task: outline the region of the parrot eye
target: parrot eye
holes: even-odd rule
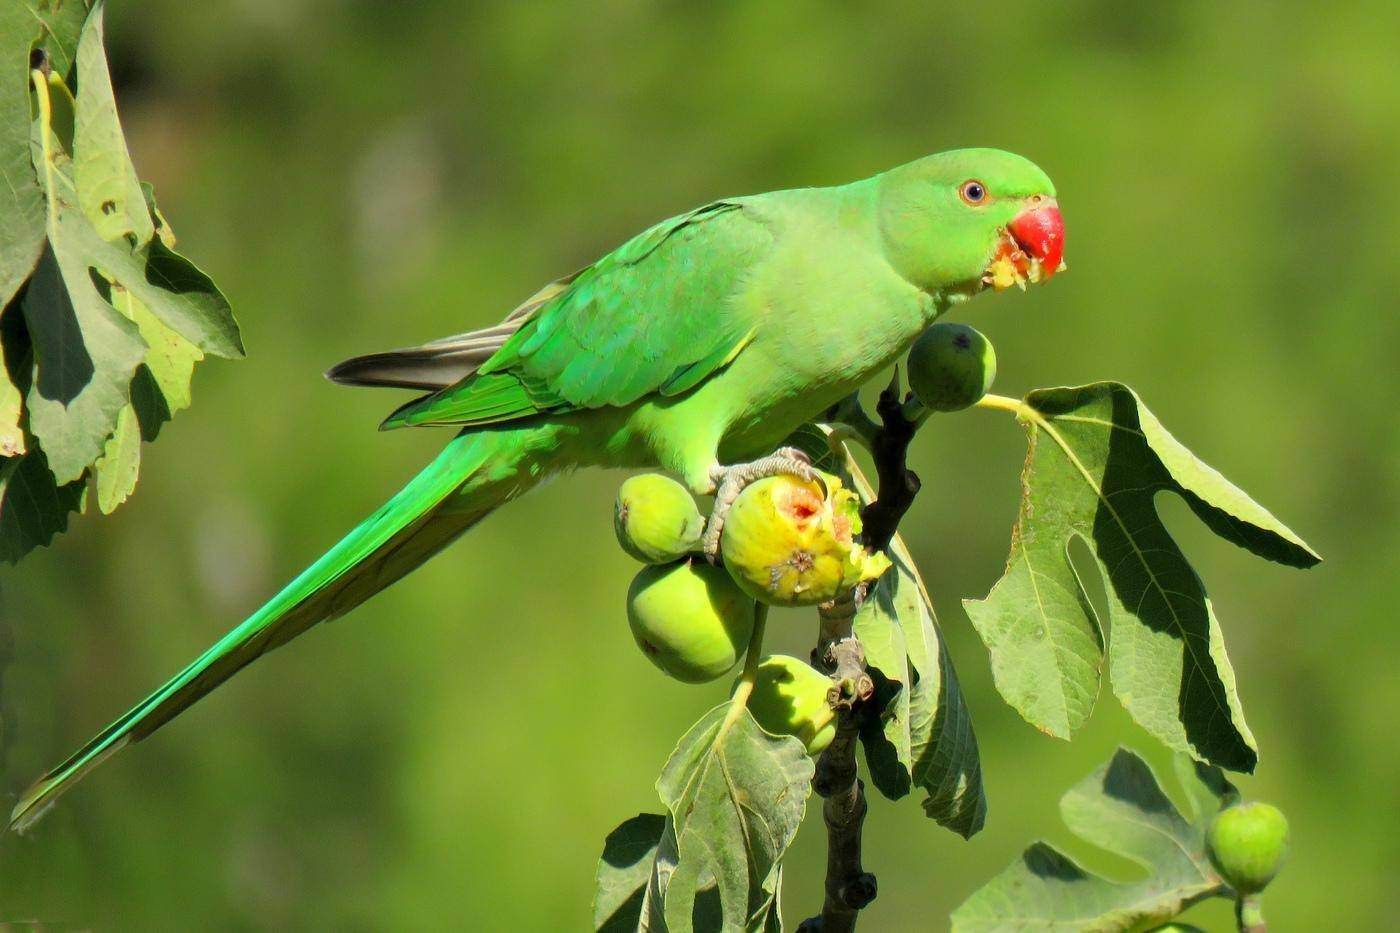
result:
[[[979,205],[986,199],[987,195],[985,187],[981,182],[974,179],[964,182],[958,191],[963,201],[970,205]]]

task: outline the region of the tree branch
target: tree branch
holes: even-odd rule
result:
[[[874,432],[870,444],[878,480],[878,497],[862,510],[862,543],[872,551],[884,550],[895,535],[900,521],[911,505],[921,486],[919,477],[907,468],[907,451],[919,423],[906,417],[899,393],[899,374],[897,369],[890,385],[881,392],[875,409],[882,423]]]
[[[866,592],[861,587],[834,602],[819,607],[821,627],[817,646],[812,653],[813,665],[832,674],[833,684],[828,700],[836,712],[836,735],[817,762],[813,788],[823,799],[823,814],[828,836],[828,853],[824,904],[820,914],[801,923],[798,933],[845,933],[853,931],[860,911],[876,899],[877,879],[862,867],[862,827],[868,807],[863,785],[858,776],[856,750],[861,720],[874,693],[874,684],[866,670],[864,650],[852,631],[855,613]],[[839,422],[869,447],[874,460],[878,482],[877,497],[862,510],[862,543],[872,550],[886,550],[919,490],[921,481],[907,466],[907,450],[922,419],[905,411],[907,401],[901,402],[898,370],[889,385],[880,395],[876,408],[881,424],[870,419],[854,395],[828,411],[828,419]]]
[[[873,696],[874,684],[866,669],[863,648],[851,629],[857,606],[854,592],[819,608],[821,628],[817,647],[811,652],[814,665],[831,673],[834,682],[827,700],[837,712],[836,735],[817,762],[813,788],[824,799],[823,814],[829,840],[824,904],[821,914],[802,923],[798,933],[843,933],[854,930],[857,913],[875,899],[877,891],[876,877],[863,869],[861,861],[862,827],[867,808],[863,784],[858,777],[856,746],[863,704]]]

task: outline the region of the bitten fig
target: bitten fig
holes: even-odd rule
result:
[[[753,690],[748,701],[748,709],[760,726],[770,733],[781,735],[792,735],[804,743],[809,754],[817,755],[828,746],[835,734],[835,713],[826,699],[833,680],[799,659],[784,655],[773,655],[763,659],[757,668]]]
[[[922,404],[931,410],[945,412],[962,410],[974,404],[986,394],[995,379],[996,361],[994,349],[985,336],[970,326],[954,323],[936,323],[929,327],[913,344],[908,355],[908,379],[913,392]]]
[[[726,517],[720,546],[724,565],[742,590],[754,598],[772,605],[803,606],[828,602],[860,582],[875,579],[891,564],[883,554],[868,552],[854,540],[860,530],[859,499],[851,490],[843,489],[838,477],[823,475],[826,497],[820,483],[785,474],[759,480],[742,490]]]
[[[618,541],[629,555],[642,562],[652,564],[666,564],[679,559],[698,547],[704,528],[704,522],[690,493],[678,482],[661,474],[649,473],[629,477],[620,487],[615,504],[614,525]]]
[[[701,560],[687,560],[669,565],[644,567],[635,577],[628,591],[627,608],[629,623],[636,642],[655,665],[670,676],[687,683],[701,683],[714,680],[731,670],[745,651],[753,630],[755,602],[739,590],[726,572]]]
[[[1207,848],[1212,862],[1225,880],[1240,894],[1253,894],[1263,890],[1281,868],[1287,853],[1289,832],[1286,819],[1279,809],[1266,803],[1254,802],[1227,807],[1215,816],[1207,831]]]

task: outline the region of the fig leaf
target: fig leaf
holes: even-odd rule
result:
[[[1129,387],[1111,381],[1077,387],[1041,389],[1027,395],[1017,414],[1029,435],[1029,452],[1022,475],[1022,496],[1006,571],[985,599],[964,601],[966,609],[990,653],[995,682],[1002,695],[1027,721],[1049,734],[1068,739],[1087,721],[1097,695],[1104,652],[1104,625],[1112,624],[1108,658],[1113,691],[1136,721],[1168,747],[1230,770],[1252,772],[1257,760],[1256,742],[1247,726],[1219,624],[1204,585],[1159,518],[1153,498],[1160,492],[1178,493],[1212,531],[1259,556],[1295,567],[1311,567],[1321,559],[1292,531],[1172,437]],[[1108,616],[1100,621],[1069,555],[1069,546],[1076,537],[1086,543],[1106,586]]]
[[[1080,838],[1145,867],[1147,877],[1122,883],[1088,871],[1056,847],[1040,840],[1027,848],[1017,860],[960,905],[951,916],[953,933],[982,933],[1030,929],[1072,929],[1105,932],[1141,929],[1170,920],[1191,905],[1212,896],[1229,896],[1228,888],[1212,865],[1206,851],[1206,829],[1215,814],[1235,801],[1237,792],[1217,768],[1177,755],[1175,772],[1191,808],[1184,814],[1171,802],[1147,763],[1132,751],[1120,748],[1111,760],[1065,793],[1060,805],[1063,821]]]

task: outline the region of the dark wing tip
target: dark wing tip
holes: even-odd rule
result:
[[[337,384],[361,387],[382,387],[437,390],[452,382],[455,372],[442,370],[441,363],[435,371],[433,360],[424,361],[419,350],[383,352],[354,357],[338,363],[325,371],[324,377]]]
[[[325,378],[338,384],[354,386],[377,385],[382,383],[373,379],[374,371],[388,354],[378,353],[350,358],[333,365],[324,372]]]
[[[339,384],[348,384],[345,377],[347,361],[343,361],[330,367],[323,372],[323,377],[332,382]]]

